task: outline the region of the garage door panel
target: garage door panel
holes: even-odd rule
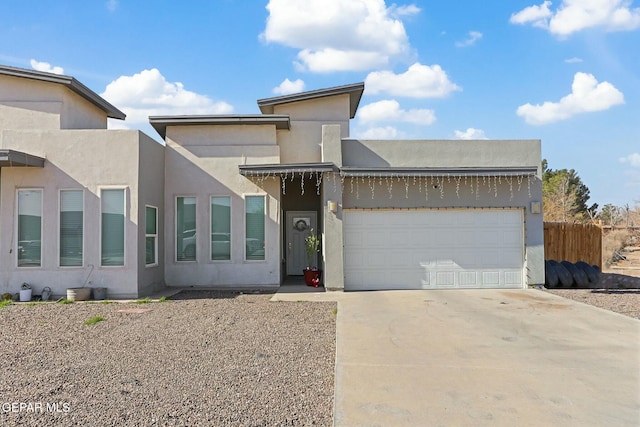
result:
[[[486,286],[494,287],[498,287],[500,284],[500,272],[498,271],[484,271],[480,274],[482,274],[482,283]]]
[[[505,280],[504,278],[505,285],[518,285],[520,288],[523,284],[523,278],[522,271],[520,270],[514,270],[512,271],[505,271],[504,274]]]
[[[347,289],[394,289],[504,287],[511,288],[524,286],[523,263],[523,225],[521,210],[473,209],[459,210],[373,211],[346,211],[344,216],[345,232],[345,285]]]
[[[455,273],[451,271],[435,271],[435,287],[453,287],[455,283]]]
[[[388,241],[390,232],[386,231],[372,231],[363,236],[363,240],[368,247],[377,248],[386,248],[389,240]]]

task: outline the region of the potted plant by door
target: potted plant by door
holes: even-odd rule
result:
[[[315,265],[316,254],[319,252],[320,244],[320,237],[315,233],[313,229],[310,229],[310,234],[305,239],[305,248],[307,256],[308,266],[303,271],[305,282],[307,286],[319,287],[321,276],[322,271]]]

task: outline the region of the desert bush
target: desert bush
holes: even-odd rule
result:
[[[615,252],[619,251],[625,247],[628,243],[630,238],[630,233],[626,230],[613,230],[603,236],[602,249],[603,258],[606,264],[609,265],[612,263]]]

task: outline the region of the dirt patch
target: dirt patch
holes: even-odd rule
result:
[[[548,301],[546,298],[538,297],[531,293],[520,292],[502,291],[501,294],[507,297],[522,300],[534,301],[548,303]]]
[[[619,259],[615,262],[609,265],[607,265],[603,268],[603,272],[633,277],[638,279],[638,287],[640,287],[640,246],[628,246],[619,251],[619,253],[623,259]]]
[[[537,302],[532,304],[533,308],[544,309],[549,309],[562,310],[567,309],[571,306],[565,304],[561,304],[543,303],[537,303]]]

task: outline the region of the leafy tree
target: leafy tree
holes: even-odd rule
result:
[[[612,204],[606,204],[598,214],[598,218],[606,225],[615,226],[621,221],[623,217],[623,213],[621,208]]]
[[[594,217],[597,211],[598,205],[593,203],[589,208],[587,204],[590,197],[590,192],[588,188],[582,181],[574,169],[567,170],[567,169],[554,170],[548,168],[548,163],[545,158],[542,162],[542,180],[543,206],[544,220],[552,222],[585,222]]]

